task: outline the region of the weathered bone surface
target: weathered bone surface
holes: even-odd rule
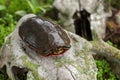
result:
[[[0,65],[1,69],[5,64],[7,68],[7,73],[12,80],[17,80],[17,77],[14,69],[20,70],[19,69],[24,70],[20,72],[26,72],[27,78],[26,80],[96,80],[97,70],[94,60],[91,54],[95,52],[92,52],[91,50],[92,46],[89,42],[82,38],[70,32],[66,31],[71,41],[71,47],[68,51],[61,55],[57,56],[50,56],[46,57],[39,55],[26,46],[19,36],[18,33],[18,28],[27,18],[35,16],[35,15],[31,14],[24,16],[18,23],[18,24],[14,32],[13,32],[8,36],[5,38],[5,42],[3,46],[2,47],[0,54]],[[28,73],[27,71],[28,69]]]

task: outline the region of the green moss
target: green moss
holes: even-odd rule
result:
[[[27,56],[22,56],[21,58],[23,61],[23,63],[31,72],[33,74],[34,80],[43,80],[45,79],[41,77],[40,79],[40,76],[38,74],[38,65],[34,63],[29,60],[28,60]]]
[[[76,53],[76,56],[84,57],[85,56],[81,54],[84,53],[82,51],[84,50],[82,50],[78,52],[74,52]]]
[[[75,63],[68,58],[62,57],[58,57],[60,58],[56,58],[55,57],[54,62],[58,62],[57,67],[61,67],[65,65],[67,63],[68,64],[70,64]]]

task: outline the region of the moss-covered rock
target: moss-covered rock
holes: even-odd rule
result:
[[[5,66],[6,64],[7,72],[8,76],[13,80],[19,80],[19,77],[16,76],[17,73],[13,71],[13,67],[16,66],[18,70],[18,72],[20,71],[21,73],[25,71],[23,70],[26,69],[29,71],[26,74],[27,80],[65,80],[97,80],[96,76],[97,74],[97,70],[94,59],[93,58],[91,53],[93,52],[91,50],[92,46],[89,42],[82,38],[74,34],[67,31],[66,31],[71,40],[70,45],[71,43],[71,48],[63,54],[61,55],[55,56],[51,56],[45,57],[38,54],[26,46],[19,36],[18,33],[18,28],[21,23],[29,16],[29,17],[32,15],[26,15],[28,16],[24,16],[20,21],[14,32],[7,37],[6,38],[4,45],[2,47],[0,54],[0,63],[2,68],[4,64]],[[32,16],[34,16],[33,14]]]

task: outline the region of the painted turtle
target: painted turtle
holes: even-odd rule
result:
[[[70,40],[66,32],[58,25],[46,19],[38,17],[33,17],[28,19],[19,26],[19,34],[21,38],[28,47],[33,50],[37,53],[44,56],[57,55],[62,54],[66,51],[71,47],[70,42]]]

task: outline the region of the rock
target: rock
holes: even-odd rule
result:
[[[59,16],[61,20],[62,20],[64,24],[64,28],[67,30],[72,31],[70,32],[75,32],[75,29],[73,16],[76,11],[79,10],[79,5],[78,1],[80,1],[81,5],[81,8],[87,9],[85,10],[91,14],[90,19],[91,28],[92,32],[93,40],[89,43],[91,43],[92,47],[90,51],[92,50],[94,53],[98,53],[95,55],[99,55],[105,57],[108,61],[109,62],[113,64],[114,64],[114,69],[113,67],[114,72],[118,75],[119,78],[120,76],[120,50],[117,49],[109,45],[102,40],[105,36],[106,20],[106,18],[111,16],[112,15],[112,11],[110,10],[109,9],[109,7],[110,6],[106,6],[106,4],[102,1],[104,0],[55,0],[53,5],[59,10]],[[119,17],[119,12],[116,16],[117,21],[118,23],[120,22]],[[104,9],[108,9],[109,10],[107,10]],[[108,8],[105,8],[107,7],[108,7]]]
[[[99,0],[100,1],[96,0],[55,0],[53,6],[54,4],[55,8],[59,10],[59,17],[63,23],[65,29],[74,33],[75,33],[75,29],[73,16],[77,10],[78,12],[79,10],[79,2],[77,1],[80,1],[81,6],[81,10],[84,9],[91,14],[90,20],[91,26],[91,30],[97,31],[96,32],[102,39],[105,35],[105,25],[106,17],[110,16],[111,14],[111,13],[109,10],[108,12],[104,11],[104,8],[103,1]],[[95,38],[94,35],[93,33],[93,38]]]
[[[116,17],[116,21],[119,25],[120,27],[120,11],[114,16]]]
[[[16,28],[15,31],[5,38],[5,42],[1,49],[0,54],[0,66],[1,68],[5,65],[7,69],[7,73],[9,77],[13,80],[21,80],[22,77],[18,76],[22,74],[24,74],[25,77],[23,78],[26,80],[97,80],[96,76],[97,74],[97,70],[94,59],[93,59],[92,55],[93,51],[91,51],[92,46],[91,43],[84,39],[68,31],[66,31],[71,41],[71,47],[68,51],[61,55],[55,56],[50,56],[46,57],[39,55],[35,52],[26,46],[22,40],[21,39],[18,33],[18,30],[19,26],[28,18],[36,16],[32,14],[29,14],[20,19]],[[16,72],[17,71],[19,72]]]
[[[91,22],[90,20],[91,24],[91,30],[93,31],[94,30],[98,35],[102,40],[105,36],[106,28],[106,18],[110,16],[111,14],[111,12],[105,12],[104,9],[104,5],[101,3],[99,3],[99,5],[94,13],[91,14]],[[93,34],[93,38],[95,39],[95,34]]]
[[[79,7],[77,3],[77,1],[73,0],[55,0],[53,4],[54,7],[55,5],[55,7],[60,13],[59,12],[59,17],[61,20],[63,24],[65,29],[67,30],[75,33],[74,23],[73,25],[74,20],[72,18],[77,9],[79,9]],[[74,7],[73,8],[73,6],[74,6]]]

